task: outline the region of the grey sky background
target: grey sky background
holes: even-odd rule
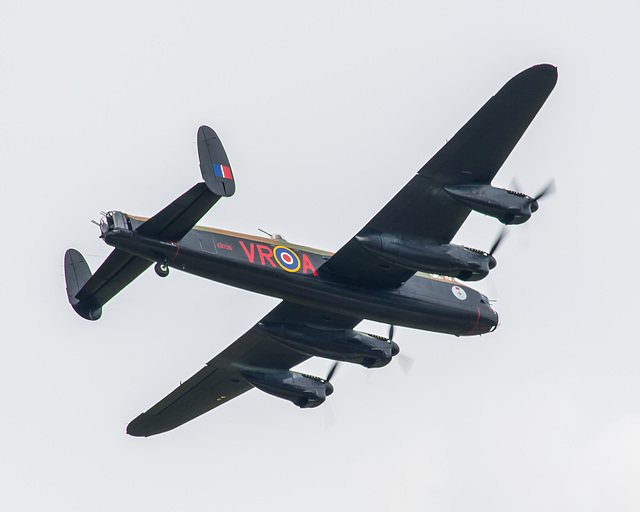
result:
[[[292,2],[5,2],[0,9],[0,211],[3,221],[0,369],[0,482],[3,510],[279,510],[289,506],[306,510],[439,511],[637,510],[640,506],[640,351],[637,334],[638,132],[638,7],[629,2]],[[65,249],[78,248],[94,271],[110,251],[89,221],[110,208],[149,217],[199,180],[195,136],[199,124],[210,124],[223,140],[237,179],[237,195],[217,204],[201,224],[256,234],[258,228],[282,233],[293,242],[337,251],[512,75],[543,61],[559,66],[559,84],[495,180],[496,186],[507,186],[514,175],[526,192],[534,194],[554,176],[558,190],[527,225],[513,227],[498,253],[499,267],[478,288],[496,298],[502,324],[493,335],[463,339],[400,328],[395,339],[415,363],[407,377],[397,362],[376,371],[343,364],[334,379],[336,391],[322,408],[302,412],[288,402],[254,391],[170,433],[143,440],[125,436],[125,425],[194,373],[265,314],[278,301],[175,272],[163,281],[148,271],[104,308],[103,318],[93,324],[78,317],[66,302],[62,264]],[[487,250],[501,228],[497,221],[473,213],[455,241]],[[323,377],[332,363],[316,358],[301,367]],[[362,327],[383,334],[387,326],[365,323]]]

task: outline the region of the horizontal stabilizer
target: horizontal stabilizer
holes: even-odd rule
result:
[[[141,235],[149,237],[170,240],[179,240],[184,237],[221,197],[213,193],[204,183],[200,182],[170,204],[150,219],[134,218],[145,222],[135,229]]]
[[[223,146],[219,138],[212,128],[206,126],[202,126],[198,129],[197,138],[197,142],[200,165],[202,175],[205,182],[210,191],[219,196],[226,197],[232,196],[235,191],[235,184],[229,161]]]
[[[118,249],[114,250],[93,275],[82,255],[74,249],[69,249],[65,255],[65,274],[69,301],[76,312],[85,319],[96,320],[100,318],[102,311],[102,306],[129,284],[153,263],[152,262]]]
[[[64,264],[65,276],[68,299],[75,311],[82,317],[89,320],[96,320],[100,318],[102,311],[102,307],[93,300],[80,301],[76,297],[81,288],[89,281],[92,275],[87,263],[81,253],[74,249],[70,249],[65,252]]]

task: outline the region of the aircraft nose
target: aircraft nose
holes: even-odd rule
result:
[[[485,332],[491,332],[495,330],[498,324],[499,320],[498,313],[494,309],[488,306],[481,312],[480,326]]]

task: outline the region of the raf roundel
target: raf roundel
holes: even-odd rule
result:
[[[232,180],[233,178],[232,176],[230,167],[228,166],[217,164],[212,164],[214,175],[219,178],[227,179]]]
[[[464,300],[468,297],[464,289],[459,286],[453,286],[452,288],[452,292],[456,298],[460,300]]]
[[[278,246],[274,248],[273,253],[276,261],[280,267],[289,272],[295,272],[299,270],[301,266],[300,260],[294,252],[287,248],[283,246]]]

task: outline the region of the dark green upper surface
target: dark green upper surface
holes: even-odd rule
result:
[[[558,72],[554,66],[543,64],[525,70],[506,83],[419,171],[396,195],[359,233],[375,232],[422,237],[431,243],[443,244],[451,241],[472,210],[455,200],[442,188],[446,185],[471,184],[489,184],[524,133],[555,86]],[[322,273],[349,280],[354,284],[373,287],[395,287],[407,280],[414,272],[400,267],[383,268],[378,259],[362,248],[354,237],[321,268]]]

